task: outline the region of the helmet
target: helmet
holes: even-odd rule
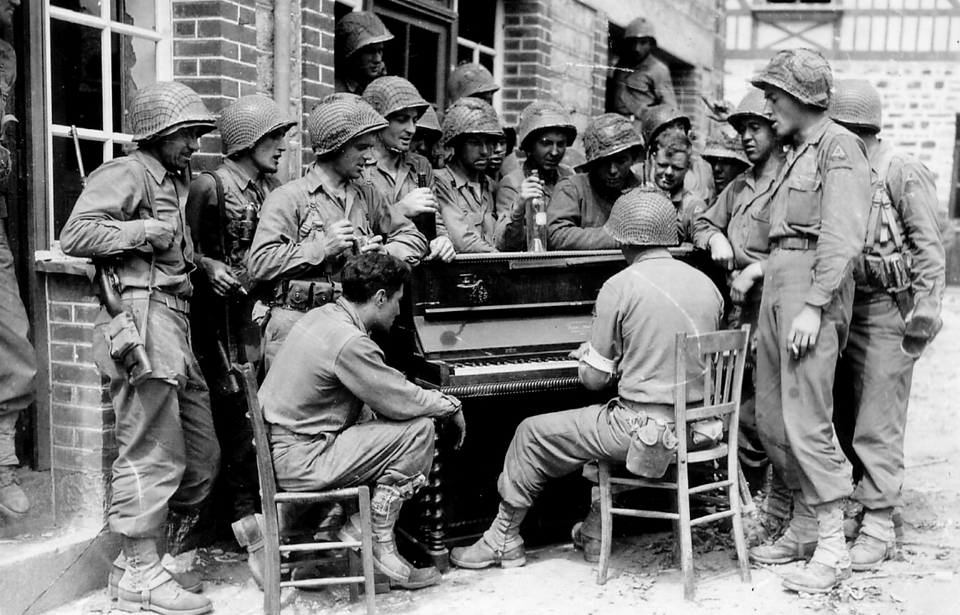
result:
[[[766,114],[766,104],[763,90],[753,88],[749,91],[740,102],[734,113],[730,114],[727,121],[739,132],[743,132],[743,125],[749,118],[753,117],[765,120],[770,123],[770,119]]]
[[[336,151],[353,138],[388,127],[387,121],[359,96],[347,93],[336,93],[325,97],[314,107],[308,118],[307,124],[312,146],[319,157]]]
[[[587,126],[582,137],[586,160],[587,161],[576,170],[582,170],[591,163],[602,158],[633,148],[643,146],[643,141],[627,118],[616,113],[607,113],[594,118]]]
[[[473,96],[477,94],[492,93],[497,91],[501,88],[495,83],[492,75],[485,67],[479,64],[463,63],[456,67],[449,76],[447,90],[448,106],[463,98]]]
[[[527,151],[527,141],[536,131],[553,128],[565,131],[568,136],[568,146],[576,140],[577,131],[569,114],[560,103],[553,101],[534,101],[522,111],[517,130],[517,139],[521,149]]]
[[[744,152],[743,147],[739,135],[732,136],[718,132],[709,136],[704,150],[701,156],[706,159],[713,158],[737,160],[745,165],[751,165]]]
[[[177,130],[187,127],[203,128],[205,132],[215,129],[215,118],[206,107],[198,94],[186,85],[170,81],[159,81],[147,86],[139,91],[131,105],[130,116],[134,134],[133,140],[138,142],[151,140],[171,134]]]
[[[678,109],[669,105],[663,104],[659,104],[651,107],[647,107],[643,114],[642,123],[643,138],[646,144],[653,143],[658,135],[667,125],[679,120],[683,122],[688,133],[691,128],[691,122],[689,118]]]
[[[879,93],[868,81],[857,79],[844,79],[835,81],[835,89],[830,101],[829,113],[832,119],[845,126],[872,130],[878,133],[881,129],[882,121],[882,107]]]
[[[448,144],[457,137],[464,134],[482,134],[503,138],[504,134],[496,113],[492,106],[482,100],[474,98],[463,98],[448,109],[443,124],[443,142]]]
[[[417,121],[417,129],[420,130],[431,131],[441,135],[443,131],[437,114],[432,106],[428,105],[424,113]]]
[[[418,115],[422,115],[425,111],[429,104],[419,93],[415,86],[404,78],[395,76],[385,76],[376,79],[369,83],[363,93],[362,98],[367,102],[381,115],[385,118],[395,112],[407,109],[416,109]]]
[[[278,129],[287,130],[297,124],[296,120],[284,118],[278,104],[269,97],[262,95],[249,95],[237,99],[221,112],[218,122],[222,140],[223,153],[227,156],[252,148],[262,137]]]
[[[335,44],[337,56],[347,59],[363,47],[373,44],[386,42],[395,38],[375,13],[367,11],[348,13],[337,22],[335,29]]]
[[[655,30],[652,23],[644,17],[638,17],[629,23],[625,30],[624,39],[639,38],[651,38],[656,40]]]
[[[663,192],[651,187],[639,187],[629,191],[618,198],[613,207],[604,228],[610,236],[621,244],[636,246],[674,246],[678,244],[677,213],[675,206]]]
[[[761,72],[750,81],[755,87],[774,86],[783,90],[801,102],[812,106],[827,109],[833,84],[832,72],[829,64],[817,50],[801,48],[779,51]]]

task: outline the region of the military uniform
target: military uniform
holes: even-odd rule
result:
[[[482,173],[478,182],[472,182],[449,166],[435,171],[435,193],[440,206],[440,217],[456,251],[462,253],[497,252],[494,235],[497,221],[492,180]]]
[[[535,211],[530,203],[526,208],[524,217],[517,220],[512,219],[511,214],[515,200],[519,198],[520,186],[524,179],[530,176],[533,167],[528,156],[521,168],[505,176],[501,182],[496,193],[496,212],[497,222],[495,232],[495,245],[499,251],[523,251],[528,248],[527,229],[533,228]],[[538,175],[544,182],[544,202],[548,205],[560,181],[575,174],[571,167],[560,164],[553,175],[538,170]]]
[[[678,239],[680,243],[688,243],[693,242],[694,232],[694,226],[697,219],[707,208],[705,202],[685,189],[677,193],[671,195],[671,199],[677,211]]]
[[[677,101],[669,71],[665,64],[650,54],[639,65],[633,66],[617,65],[614,74],[614,111],[623,115],[641,118],[646,108],[662,104],[677,107]]]
[[[588,173],[580,173],[561,180],[555,188],[548,207],[549,246],[551,250],[584,250],[615,249],[619,246],[604,228],[615,201],[621,194],[609,195],[596,189]],[[624,191],[637,187],[640,182],[632,175],[625,186]]]
[[[335,51],[338,64],[335,73],[335,92],[361,95],[371,79],[366,75],[350,74],[353,67],[350,63],[353,56],[363,48],[371,45],[384,43],[394,39],[394,37],[376,14],[371,11],[349,12],[337,22],[335,29]],[[387,74],[386,65],[381,62],[376,78]]]

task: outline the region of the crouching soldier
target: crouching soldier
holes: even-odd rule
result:
[[[836,392],[839,401],[834,419],[844,450],[854,465],[855,490],[851,498],[863,507],[863,518],[856,541],[850,551],[852,570],[872,570],[894,554],[895,539],[893,509],[899,505],[904,475],[904,439],[913,368],[923,346],[935,336],[941,326],[940,313],[945,281],[945,255],[937,214],[938,199],[932,174],[925,166],[909,156],[897,152],[878,138],[882,117],[880,95],[866,80],[838,80],[831,102],[830,117],[863,139],[873,174],[873,198],[867,222],[863,252],[854,268],[855,290],[849,338],[838,368]]]
[[[417,263],[427,250],[426,241],[409,220],[402,216],[372,184],[359,181],[367,165],[373,162],[372,150],[377,144],[377,132],[388,126],[386,120],[359,96],[341,93],[327,96],[312,111],[308,120],[308,130],[317,160],[307,170],[304,176],[273,191],[265,200],[260,221],[248,258],[248,273],[254,282],[268,285],[271,307],[264,329],[264,361],[267,370],[293,325],[309,310],[334,300],[336,293],[334,283],[350,252],[386,251],[410,263]]]
[[[214,128],[214,120],[195,91],[177,82],[158,82],[140,90],[130,109],[137,151],[105,163],[92,174],[62,232],[61,245],[67,255],[113,260],[118,284],[103,290],[104,307],[97,321],[92,350],[99,370],[110,379],[119,453],[113,465],[112,498],[108,519],[111,530],[122,536],[122,553],[113,566],[126,568],[118,583],[119,607],[127,611],[149,610],[166,614],[209,612],[210,600],[184,590],[199,590],[200,580],[192,575],[173,577],[163,567],[156,548],[162,524],[167,521],[167,549],[176,554],[176,536],[183,536],[196,521],[196,509],[212,488],[221,456],[211,414],[208,389],[189,342],[189,317],[192,288],[190,273],[195,269],[193,243],[185,221],[189,159],[199,148],[198,137]],[[152,372],[142,364],[132,366],[130,380],[121,358],[142,340]],[[120,301],[108,300],[118,292]]]
[[[454,397],[421,388],[384,363],[384,354],[370,336],[371,331],[388,332],[400,310],[404,282],[409,278],[409,267],[397,258],[383,253],[366,253],[348,260],[341,275],[343,294],[336,302],[310,312],[295,325],[276,358],[275,366],[268,374],[258,395],[270,433],[272,453],[279,485],[287,491],[313,491],[372,484],[371,511],[374,566],[389,578],[391,584],[412,590],[436,584],[442,579],[435,567],[415,568],[397,552],[393,530],[402,506],[426,480],[433,459],[434,429],[432,418],[451,417],[460,432],[459,448],[466,432],[460,402]],[[361,540],[359,512],[340,531],[341,540]],[[380,418],[359,424],[362,406],[368,405]]]
[[[626,462],[634,429],[649,424],[663,430],[672,429],[674,418],[676,333],[700,334],[718,329],[722,308],[720,293],[704,274],[672,257],[666,247],[676,245],[676,213],[666,196],[640,188],[619,197],[605,226],[610,236],[620,244],[629,267],[606,282],[600,290],[589,341],[571,355],[579,359],[579,376],[585,387],[599,391],[618,378],[618,396],[609,403],[530,417],[520,424],[509,447],[498,483],[501,500],[498,515],[483,536],[471,546],[452,549],[451,561],[459,567],[477,569],[495,565],[510,567],[525,565],[525,554],[519,526],[548,479],[571,474],[593,459]],[[599,541],[599,502],[583,524],[583,533]],[[702,401],[703,385],[694,381],[687,384],[688,402]]]

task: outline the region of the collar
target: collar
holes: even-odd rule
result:
[[[532,171],[537,170],[540,178],[546,181],[551,180],[559,180],[561,176],[560,171],[563,165],[559,165],[556,169],[549,173],[542,169],[535,167],[529,156],[524,161],[522,166],[524,177],[529,177]]]
[[[239,187],[243,189],[251,185],[256,185],[261,176],[254,178],[249,177],[244,169],[239,166],[236,162],[229,158],[225,158],[222,164],[235,178]]]
[[[317,163],[311,164],[303,178],[307,189],[309,193],[315,193],[321,188],[331,196],[335,196],[337,193],[333,187],[338,183],[333,176]],[[353,185],[353,181],[348,181],[345,186],[345,193]]]
[[[374,166],[376,166],[379,170],[392,175],[395,170],[388,166],[388,154],[383,146],[379,146],[374,149],[373,153],[376,161]],[[400,152],[398,158],[397,171],[405,165],[411,167],[413,166],[411,158],[408,154],[410,152]]]
[[[827,129],[833,122],[826,114],[816,123],[811,131],[810,135],[804,143],[794,150],[798,152],[803,150],[808,147],[818,144],[822,139]]]
[[[673,259],[672,255],[666,247],[657,247],[648,248],[630,265],[632,266],[645,261],[657,259]]]
[[[459,190],[471,183],[466,177],[462,175],[452,166],[448,166],[446,168],[449,172],[452,179],[453,187]],[[485,172],[481,172],[478,183],[483,187],[489,179]]]
[[[130,154],[142,163],[150,176],[154,179],[157,185],[161,185],[168,174],[175,175],[168,171],[156,157],[138,149]]]
[[[345,297],[341,296],[336,300],[336,305],[346,313],[350,320],[359,330],[365,334],[369,334],[368,333],[357,311],[349,301]]]
[[[771,160],[776,160],[778,164],[769,165],[763,174],[757,175],[756,171],[757,167],[751,167],[750,172],[744,173],[743,176],[747,184],[756,192],[759,186],[768,184],[772,185],[779,176],[785,162],[784,156],[772,156]]]

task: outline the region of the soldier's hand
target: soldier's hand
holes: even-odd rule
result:
[[[763,277],[762,268],[760,263],[753,263],[740,271],[733,274],[733,278],[730,287],[732,300],[736,303],[741,304],[746,302],[746,296],[758,281]]]
[[[430,242],[430,251],[425,260],[439,260],[446,263],[451,262],[456,255],[455,249],[449,237],[445,236],[439,236]]]
[[[512,214],[515,220],[519,218],[525,214],[527,204],[534,199],[544,199],[545,197],[543,180],[535,176],[531,175],[523,180],[520,186],[518,198],[514,203]],[[522,206],[518,208],[518,200]]]
[[[726,123],[730,115],[734,109],[734,105],[724,100],[711,100],[704,96],[701,96],[701,99],[707,107],[708,111],[707,112],[708,117],[720,123]]]
[[[382,237],[379,235],[374,235],[370,236],[366,236],[360,246],[360,252],[361,254],[369,252],[384,252],[385,250]]]
[[[432,191],[428,188],[416,188],[393,206],[403,215],[408,218],[412,218],[423,213],[436,213],[439,209],[439,205]]]
[[[815,346],[821,323],[822,308],[809,305],[805,305],[798,315],[793,319],[787,339],[788,349],[795,359],[800,359],[811,349]]]
[[[465,420],[462,409],[456,410],[458,411],[449,417],[450,421],[457,427],[459,434],[458,440],[454,447],[454,450],[459,450],[462,446],[465,440],[466,429]]]
[[[709,245],[711,252],[711,256],[714,262],[728,270],[734,269],[734,253],[731,245],[725,236],[721,233],[716,233],[709,239]]]
[[[173,245],[175,234],[175,228],[172,224],[151,218],[143,219],[145,239],[155,250],[162,251],[168,250]]]
[[[578,360],[582,358],[588,352],[589,346],[589,342],[583,342],[578,348],[570,352],[568,355],[569,358]]]
[[[355,238],[355,231],[352,223],[347,220],[340,220],[333,223],[326,228],[324,232],[324,247],[326,256],[336,256],[352,248],[353,242]]]
[[[234,277],[232,271],[225,263],[208,257],[203,257],[200,263],[214,291],[219,295],[225,297],[229,296],[240,290],[241,286],[241,282]]]

